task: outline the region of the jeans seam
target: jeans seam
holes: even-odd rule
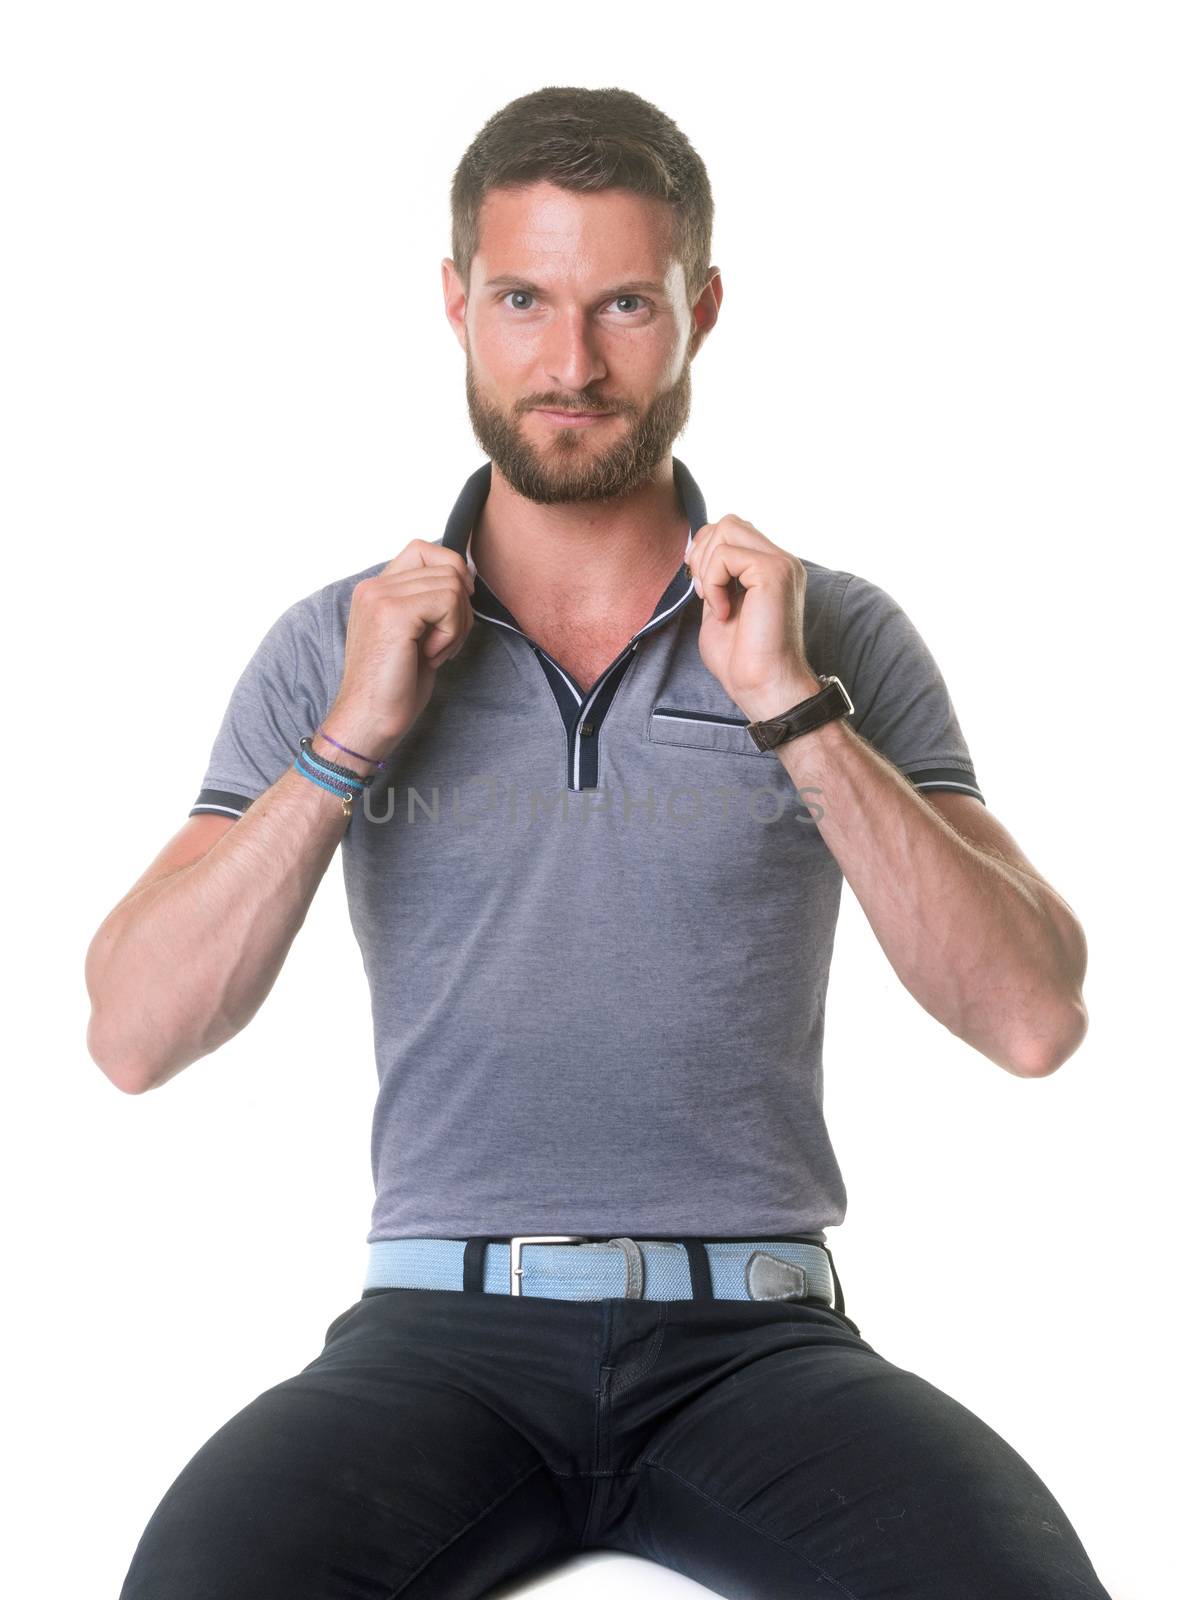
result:
[[[730,1517],[801,1559],[826,1581],[830,1583],[849,1600],[859,1600],[842,1583],[806,1554],[795,1547],[789,1539],[783,1539],[758,1525],[726,1505],[663,1462],[647,1458],[640,1465],[644,1467],[660,1469],[675,1478],[688,1489]]]
[[[622,1369],[626,1374],[622,1381],[612,1388],[612,1396],[616,1397],[645,1375],[653,1368],[661,1350],[666,1330],[667,1307],[665,1302],[659,1311],[656,1330],[647,1354],[636,1368]]]
[[[599,1498],[606,1488],[600,1481],[605,1461],[609,1459],[610,1425],[609,1409],[614,1373],[614,1369],[605,1362],[611,1351],[614,1323],[614,1309],[612,1297],[602,1299],[600,1350],[597,1366],[597,1381],[594,1393],[594,1432],[590,1479],[590,1490],[579,1536],[579,1548],[585,1548],[587,1535],[593,1522]]]
[[[523,1484],[545,1467],[545,1462],[538,1462],[524,1473],[486,1507],[467,1522],[424,1560],[394,1589],[388,1591],[384,1600],[395,1600],[437,1559],[472,1528],[495,1510]]]

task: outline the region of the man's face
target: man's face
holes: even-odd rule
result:
[[[491,191],[482,206],[479,241],[466,297],[451,261],[443,262],[448,315],[466,350],[466,390],[470,419],[478,442],[517,492],[538,503],[599,500],[628,493],[648,481],[687,422],[690,405],[690,362],[720,303],[717,275],[694,310],[687,303],[682,264],[672,257],[671,207],[619,189],[583,195],[538,182],[523,189]]]

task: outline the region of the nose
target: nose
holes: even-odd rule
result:
[[[593,331],[585,314],[578,307],[570,307],[564,315],[554,319],[547,332],[542,358],[546,377],[553,389],[572,394],[580,391],[606,375],[606,365],[596,347]]]

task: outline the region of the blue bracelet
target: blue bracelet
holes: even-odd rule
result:
[[[329,780],[320,776],[303,764],[303,752],[295,758],[294,767],[311,781],[327,791],[336,795],[341,799],[341,806],[345,816],[352,818],[351,804],[354,797],[353,788],[338,779]]]

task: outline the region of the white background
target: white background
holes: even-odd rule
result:
[[[484,459],[467,427],[461,351],[443,316],[439,262],[450,253],[448,180],[483,121],[511,98],[549,83],[631,87],[676,119],[708,165],[717,207],[713,254],[726,290],[719,321],[695,364],[693,417],[675,447],[701,483],[712,520],[734,511],[799,555],[866,575],[900,599],[943,667],[988,805],[1080,916],[1089,939],[1088,1038],[1055,1076],[1018,1081],[951,1035],[902,988],[846,886],[827,1006],[827,1111],[851,1201],[830,1239],[852,1314],[873,1346],[971,1406],[1026,1457],[1060,1500],[1115,1600],[1147,1600],[1173,1585],[1174,936],[1173,689],[1176,390],[1176,46],[1166,6],[1073,4],[540,7],[165,3],[11,7],[0,40],[7,689],[4,1256],[10,1593],[113,1598],[147,1517],[187,1459],[228,1416],[317,1355],[327,1323],[360,1294],[371,1199],[369,1124],[375,1087],[368,994],[335,858],[269,1000],[240,1037],[151,1095],[121,1095],[87,1055],[83,955],[101,919],[188,815],[230,688],[270,622],[289,601],[438,533],[464,478]],[[638,1559],[604,1554],[574,1561],[551,1586],[621,1596],[704,1591]]]

